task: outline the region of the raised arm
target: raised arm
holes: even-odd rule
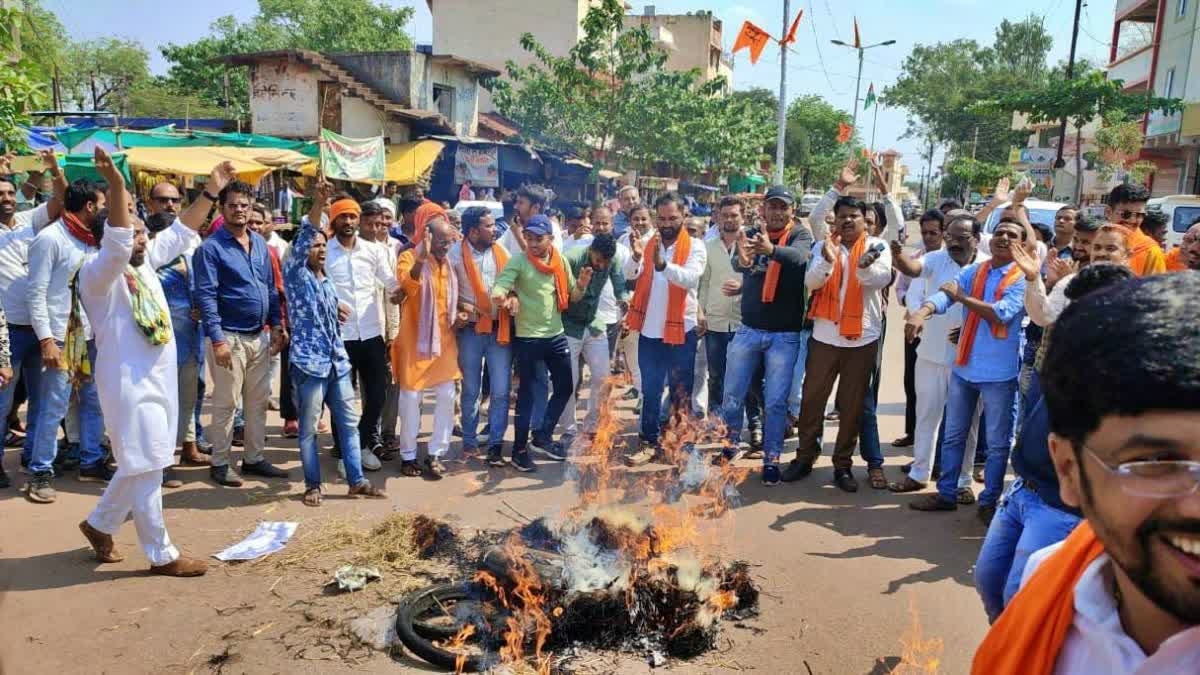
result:
[[[234,167],[230,161],[224,161],[215,166],[212,170],[201,194],[192,202],[179,219],[184,225],[192,230],[199,232],[206,222],[206,217],[218,200],[219,194],[228,183],[236,179]]]
[[[858,179],[858,158],[851,157],[840,173],[832,188],[826,193],[810,213],[809,221],[814,237],[818,241],[823,241],[828,234],[829,230],[824,218],[831,212],[837,199]]]
[[[79,271],[79,279],[83,292],[98,296],[106,294],[128,265],[135,243],[136,233],[132,228],[128,197],[123,176],[102,147],[96,146],[94,153],[94,164],[97,172],[108,184],[109,215],[99,253],[84,264]]]
[[[51,199],[46,203],[47,221],[40,226],[44,227],[47,224],[56,220],[61,217],[65,201],[65,195],[68,185],[64,174],[53,151],[48,149],[38,152],[45,169],[52,175],[53,193]],[[36,224],[34,229],[40,229]]]

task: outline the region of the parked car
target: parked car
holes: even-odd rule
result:
[[[1180,245],[1183,235],[1200,216],[1200,196],[1194,195],[1174,195],[1151,199],[1147,206],[1148,210],[1155,210],[1163,212],[1168,217],[1167,246],[1168,250]]]
[[[1028,210],[1031,223],[1040,223],[1048,226],[1053,233],[1054,227],[1054,222],[1057,211],[1067,204],[1063,203],[1029,199],[1024,202]],[[989,234],[993,233],[1003,210],[1009,206],[1009,202],[1006,202],[992,211],[984,225],[984,231]]]
[[[503,216],[504,212],[502,202],[496,201],[460,200],[453,208],[459,215],[463,214],[469,207],[482,207],[487,208],[496,220],[500,220]]]
[[[810,215],[812,210],[819,202],[822,196],[822,195],[814,193],[803,194],[800,200],[799,209],[799,215],[802,217],[806,217]]]

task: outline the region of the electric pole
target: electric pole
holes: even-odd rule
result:
[[[1073,79],[1073,73],[1077,42],[1080,26],[1080,17],[1083,0],[1076,0],[1075,5],[1073,29],[1069,53],[1066,75],[1068,81]],[[1065,166],[1063,155],[1068,119],[1065,117],[1061,120],[1059,139],[1054,167],[1059,170]],[[1078,175],[1075,180],[1080,181]],[[1079,154],[1080,148],[1075,151]]]
[[[784,185],[785,142],[786,136],[786,113],[787,101],[786,97],[787,59],[787,44],[780,44],[780,74],[779,97],[777,115],[777,146],[776,151],[774,184]],[[787,36],[790,12],[789,0],[783,0],[783,18],[781,35]]]

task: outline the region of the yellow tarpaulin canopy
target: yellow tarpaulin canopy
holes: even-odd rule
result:
[[[208,175],[214,166],[225,160],[232,162],[239,179],[255,184],[266,174],[278,167],[299,167],[310,159],[295,151],[264,148],[208,147],[134,147],[125,151],[129,165],[140,170],[194,176]]]
[[[395,183],[401,186],[416,184],[429,170],[444,149],[444,143],[434,140],[421,140],[412,143],[389,145],[386,149],[385,181]],[[313,161],[303,167],[300,172],[307,176],[316,176],[317,162]]]

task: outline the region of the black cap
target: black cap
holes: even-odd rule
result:
[[[769,188],[765,196],[765,200],[779,199],[790,205],[794,203],[794,195],[789,189],[782,185],[774,185]]]

